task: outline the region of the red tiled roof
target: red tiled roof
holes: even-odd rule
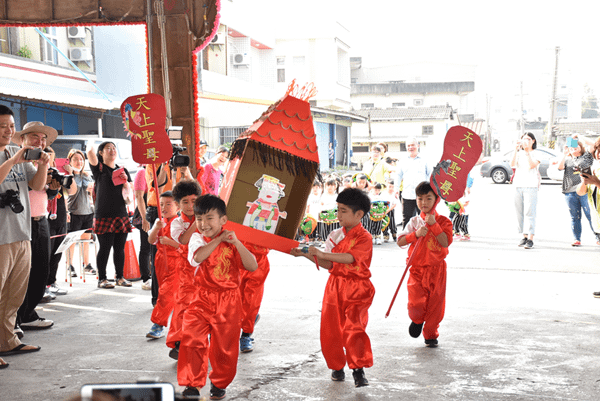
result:
[[[284,98],[270,107],[242,136],[281,150],[302,158],[319,163],[316,139],[310,107],[309,103],[287,94]]]

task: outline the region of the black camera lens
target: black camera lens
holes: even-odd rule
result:
[[[9,206],[11,210],[15,213],[19,213],[23,212],[24,208],[20,200],[19,196],[19,192],[12,190],[8,190],[4,193],[0,194],[0,208],[5,208],[3,207]]]

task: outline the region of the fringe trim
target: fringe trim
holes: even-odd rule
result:
[[[307,178],[313,180],[315,176],[320,180],[322,180],[319,169],[319,164],[296,156],[256,141],[253,141],[252,152],[252,160],[261,162],[264,167],[272,167],[279,171],[285,170],[294,176],[301,174]],[[230,152],[230,160],[243,157],[247,144],[248,138],[240,138],[233,142]]]

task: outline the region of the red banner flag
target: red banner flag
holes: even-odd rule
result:
[[[444,150],[440,162],[434,169],[432,173],[430,183],[440,197],[446,201],[451,202],[458,201],[464,194],[467,183],[467,178],[469,173],[480,157],[482,150],[482,142],[479,136],[474,132],[463,126],[455,126],[450,128],[446,135],[444,142]]]
[[[125,125],[125,129],[131,133],[132,141],[132,155],[135,162],[142,164],[159,164],[168,161],[172,155],[172,146],[167,133],[165,125],[166,121],[166,108],[164,98],[160,95],[151,93],[128,97],[122,104],[120,110]]]

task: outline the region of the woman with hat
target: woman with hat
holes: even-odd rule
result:
[[[95,217],[93,229],[98,238],[99,248],[97,256],[98,288],[114,288],[114,285],[107,280],[106,268],[111,248],[113,252],[113,259],[116,275],[116,286],[131,287],[131,283],[123,277],[125,257],[125,246],[128,234],[132,230],[123,192],[130,188],[131,178],[127,169],[121,168],[115,163],[117,156],[117,150],[114,143],[107,141],[99,144],[97,154],[94,150],[92,140],[87,144],[87,156],[95,183],[94,187],[95,195]]]

